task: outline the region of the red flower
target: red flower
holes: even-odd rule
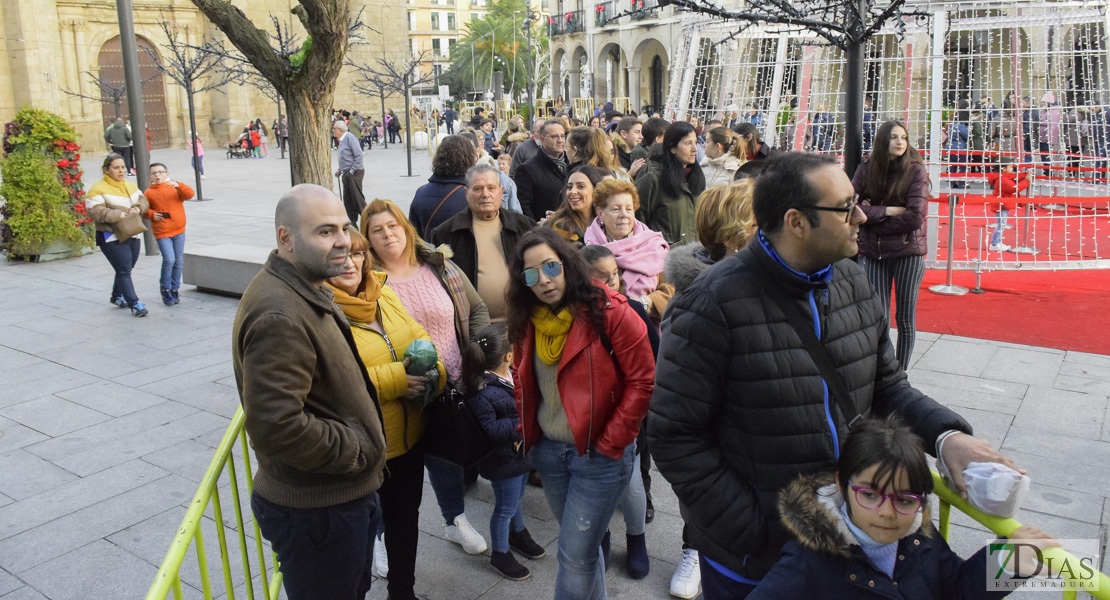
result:
[[[79,161],[80,159],[80,154],[75,154],[75,156],[73,158],[74,161]]]
[[[71,162],[65,159],[63,159],[59,161],[55,164],[60,168],[65,169],[69,167],[70,163]]]
[[[68,151],[73,152],[78,151],[79,147],[76,143],[70,142],[64,147]]]

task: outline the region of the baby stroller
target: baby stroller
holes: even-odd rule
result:
[[[251,151],[247,149],[245,140],[237,140],[227,144],[227,158],[249,158],[251,155]]]

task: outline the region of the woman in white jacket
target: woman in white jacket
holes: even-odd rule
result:
[[[736,171],[744,162],[740,156],[740,147],[737,143],[731,131],[725,127],[719,126],[710,130],[705,143],[705,155],[700,164],[705,175],[707,189],[719,185],[728,185],[733,182]]]

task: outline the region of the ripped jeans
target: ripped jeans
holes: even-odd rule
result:
[[[558,547],[558,570],[554,599],[559,600],[604,600],[607,596],[600,544],[633,472],[635,444],[628,445],[621,460],[615,460],[592,450],[584,456],[579,456],[574,445],[545,439],[540,440],[529,452],[530,461],[542,476],[544,493],[555,518],[560,524]]]

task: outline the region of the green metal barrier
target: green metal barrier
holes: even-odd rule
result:
[[[175,600],[184,599],[180,571],[189,548],[195,544],[202,591],[206,599],[213,598],[212,587],[201,526],[207,507],[211,504],[217,531],[222,568],[222,575],[227,599],[233,600],[235,596],[228,546],[228,528],[237,533],[239,554],[242,564],[245,585],[244,596],[252,600],[256,598],[247,537],[244,530],[243,510],[237,475],[237,460],[241,460],[246,480],[248,505],[253,479],[247,438],[244,428],[244,415],[241,407],[234,416],[221,441],[172,543],[146,596],[146,600],[165,600],[172,589]],[[262,599],[276,600],[281,590],[281,575],[277,568],[276,556],[264,549],[259,529],[251,519],[254,530],[254,547],[261,570]],[[219,484],[226,470],[237,527],[232,528],[224,524]],[[237,457],[234,452],[237,442],[241,447],[241,456]],[[269,569],[266,558],[270,554]]]
[[[939,512],[939,531],[945,540],[949,540],[949,523],[952,506],[956,508],[990,530],[996,535],[1009,538],[1022,524],[1011,518],[1003,518],[985,514],[973,506],[944,484],[939,474],[933,471],[935,492],[940,499]],[[1098,576],[1098,590],[1085,592],[1096,598],[1102,600],[1110,600],[1110,578],[1099,571]],[[1054,562],[1062,563],[1065,559],[1076,560],[1075,557],[1062,548],[1048,548],[1042,553]],[[1077,591],[1065,591],[1062,596],[1066,600],[1074,600],[1077,596]],[[1070,581],[1078,579],[1063,573],[1064,578]]]

